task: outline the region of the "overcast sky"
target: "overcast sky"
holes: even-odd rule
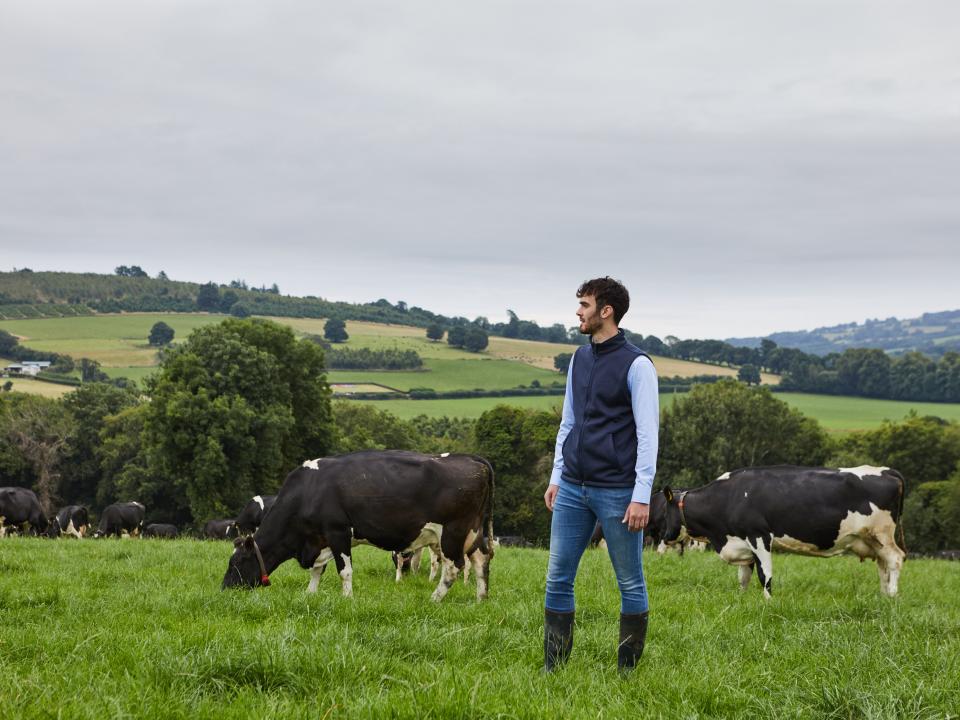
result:
[[[1,0],[0,13],[0,268],[110,272],[121,263],[184,280],[278,284],[284,293],[358,302],[385,297],[447,314],[505,320],[507,307],[542,323],[573,324],[576,286],[588,277],[609,274],[626,282],[634,303],[623,324],[642,334],[729,337],[960,308],[960,2],[637,2],[370,2],[201,0],[161,1]]]

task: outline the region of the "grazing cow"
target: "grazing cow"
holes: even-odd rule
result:
[[[509,547],[531,548],[535,546],[523,536],[499,536],[495,539],[499,546]]]
[[[46,532],[49,524],[36,495],[32,490],[20,487],[5,487],[0,489],[0,537],[4,537],[8,529],[14,531],[31,532],[35,534]]]
[[[63,535],[71,535],[79,539],[84,536],[89,525],[89,513],[87,507],[76,505],[64,506],[59,510],[50,525],[48,533],[51,538],[57,538]]]
[[[432,599],[440,602],[464,566],[464,553],[471,555],[477,575],[477,597],[482,600],[487,594],[488,568],[493,552],[489,542],[492,538],[493,469],[485,459],[468,455],[426,455],[403,451],[365,451],[313,461],[287,475],[274,506],[254,536],[238,539],[221,587],[269,585],[268,575],[285,560],[295,557],[303,568],[312,568],[331,555],[341,578],[344,596],[352,596],[351,546],[362,541],[388,551],[405,552],[420,538],[427,523],[438,523],[444,528],[440,542],[443,558],[441,579]],[[315,590],[313,579],[308,590]]]
[[[266,514],[278,499],[276,495],[263,496],[257,495],[252,498],[246,505],[237,517],[235,523],[239,534],[250,534],[256,531],[262,522]]]
[[[171,524],[156,523],[152,523],[144,527],[142,535],[145,538],[175,539],[180,535],[177,527]]]
[[[238,533],[235,520],[233,519],[212,519],[205,523],[202,533],[204,538],[213,539],[232,539],[237,537]]]
[[[137,501],[124,503],[117,503],[107,506],[101,515],[98,529],[94,535],[95,538],[113,535],[119,537],[129,534],[135,536],[141,533],[145,515],[145,506]]]
[[[885,467],[862,466],[837,470],[789,466],[746,468],[727,473],[706,486],[675,494],[667,487],[651,501],[651,514],[659,536],[669,542],[677,539],[684,530],[691,538],[708,540],[727,563],[738,565],[741,588],[746,589],[754,566],[766,597],[770,597],[772,585],[772,549],[824,558],[846,553],[877,560],[881,591],[893,597],[897,593],[899,573],[906,555],[894,538],[903,503],[904,480],[900,473]]]

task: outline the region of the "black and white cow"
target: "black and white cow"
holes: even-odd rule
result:
[[[238,534],[249,534],[255,532],[262,522],[266,514],[274,504],[278,496],[274,495],[263,496],[257,495],[252,498],[245,506],[235,520],[237,528]]]
[[[48,533],[50,537],[57,538],[63,535],[73,536],[79,539],[83,538],[90,524],[88,508],[78,505],[68,505],[59,510],[50,525]]]
[[[35,493],[30,489],[19,487],[2,487],[0,491],[0,537],[4,537],[8,530],[18,532],[31,532],[35,534],[46,532],[49,522]]]
[[[160,523],[151,523],[144,527],[142,535],[145,538],[175,539],[179,536],[179,531],[175,525]]]
[[[238,538],[221,587],[269,585],[268,575],[284,561],[295,557],[303,568],[314,568],[332,557],[341,576],[343,596],[352,596],[351,546],[364,542],[392,552],[409,552],[429,522],[443,526],[440,544],[443,556],[443,570],[432,600],[441,601],[465,566],[464,553],[470,554],[477,576],[477,598],[486,598],[492,534],[493,469],[485,459],[469,455],[426,455],[403,451],[366,451],[312,461],[288,474],[274,505],[253,537]],[[316,571],[307,590],[315,591],[320,572]]]
[[[205,523],[202,533],[204,538],[213,539],[235,539],[238,535],[235,519],[212,519]]]
[[[904,480],[900,473],[885,467],[864,466],[836,469],[787,466],[745,468],[725,474],[708,485],[677,494],[666,488],[651,500],[651,522],[660,538],[669,542],[677,539],[685,531],[691,538],[709,541],[726,562],[739,566],[740,587],[746,589],[754,566],[766,597],[770,597],[772,585],[772,549],[810,556],[829,557],[846,553],[877,560],[881,591],[893,597],[897,593],[899,575],[906,554],[894,539],[903,504]]]
[[[118,537],[125,535],[137,536],[141,533],[145,515],[145,506],[137,501],[124,503],[115,503],[108,506],[104,510],[100,517],[99,525],[94,537],[101,537],[114,535]]]

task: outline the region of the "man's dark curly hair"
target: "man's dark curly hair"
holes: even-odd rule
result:
[[[589,280],[583,283],[577,291],[577,297],[591,296],[595,298],[598,312],[608,305],[612,307],[615,323],[619,325],[621,318],[628,312],[630,301],[628,292],[621,282],[607,276]]]

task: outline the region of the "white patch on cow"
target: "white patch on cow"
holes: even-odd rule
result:
[[[715,479],[718,480],[724,480],[729,479],[729,478],[731,474],[729,471],[723,474],[717,478]]]
[[[489,561],[489,557],[481,550],[479,549],[473,553],[471,558],[477,582],[477,592],[476,596],[478,601],[483,600],[488,596],[488,583],[486,574]]]
[[[351,559],[349,555],[342,553],[341,558],[344,563],[344,567],[340,572],[343,588],[342,587],[344,597],[352,597],[353,593],[352,584],[352,568]]]
[[[82,539],[82,535],[75,527],[72,518],[69,521],[67,528],[63,532],[63,534],[73,535],[79,539]]]
[[[889,467],[878,467],[867,465],[863,465],[851,468],[839,468],[840,472],[850,473],[856,475],[862,479],[866,476],[877,476],[881,475],[883,471],[889,470]]]
[[[738,579],[741,590],[746,590],[749,584],[750,579],[752,575],[752,566],[748,564],[738,565]]]
[[[333,558],[332,551],[328,548],[324,548],[317,557],[311,570],[311,577],[307,591],[309,593],[314,593],[317,591],[320,579],[325,570],[327,565]]]
[[[764,547],[762,540],[758,538],[755,545],[748,542],[759,563],[758,573],[762,570],[764,585],[764,595],[766,599],[770,599],[771,595],[769,588],[772,584],[772,555],[769,549]]]
[[[430,569],[429,580],[432,582],[436,577],[440,568],[442,555],[439,549],[439,545],[435,550],[433,546],[427,546],[430,554]]]
[[[668,547],[667,543],[663,540],[661,540],[656,549],[657,554],[662,555],[667,551]]]
[[[727,535],[727,541],[721,549],[719,554],[727,563],[736,565],[749,564],[754,561],[753,550],[747,541],[738,537]]]
[[[445,596],[454,583],[458,573],[456,566],[452,560],[445,557],[442,559],[443,565],[440,582],[431,597],[434,602],[440,602]]]
[[[441,453],[440,456],[441,458],[445,458],[450,456],[450,453],[448,452],[444,452],[446,453]]]
[[[747,498],[748,496],[748,492],[745,491],[744,493],[744,497]]]
[[[319,469],[319,459],[315,459],[313,460],[308,460],[303,462],[302,467],[317,470]]]
[[[263,500],[261,496],[257,495],[258,496],[254,496],[253,501],[255,501],[259,506],[261,510],[262,511],[263,511],[265,506]]]
[[[141,503],[134,500],[132,504],[136,505],[142,509],[146,509],[144,504]]]

